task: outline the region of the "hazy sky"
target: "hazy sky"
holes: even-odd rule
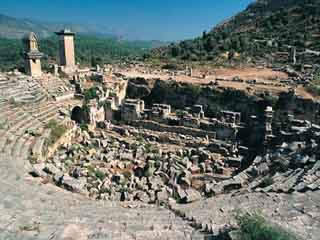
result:
[[[0,13],[21,18],[27,18],[55,22],[63,22],[82,23],[99,24],[135,39],[179,40],[183,39],[192,38],[199,35],[205,30],[209,30],[216,24],[242,10],[253,0],[1,0],[0,7]]]

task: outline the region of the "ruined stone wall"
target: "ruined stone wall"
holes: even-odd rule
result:
[[[280,97],[276,105],[276,110],[280,111],[285,113],[288,112],[294,115],[296,118],[306,120],[312,121],[318,123],[319,123],[319,119],[317,122],[315,118],[317,114],[317,113],[320,109],[320,104],[310,99],[305,99],[298,97],[294,96],[290,96],[290,94],[283,93]]]
[[[216,133],[211,131],[206,131],[199,129],[189,128],[181,126],[170,126],[161,124],[156,122],[145,120],[140,120],[138,121],[132,121],[130,124],[136,127],[140,127],[154,131],[163,132],[171,132],[186,135],[190,135],[194,137],[205,137],[207,136],[211,138],[216,138]]]
[[[54,153],[55,153],[59,146],[63,145],[64,144],[71,144],[71,141],[76,131],[77,127],[76,125],[70,129],[57,141],[51,146],[48,147],[48,149],[47,153],[45,157],[48,158],[52,157]]]
[[[264,109],[268,106],[273,106],[275,113],[275,119],[276,121],[280,112],[291,111],[294,115],[300,119],[304,119],[314,121],[315,114],[319,109],[319,104],[309,99],[304,99],[293,96],[289,96],[289,93],[282,93],[279,98],[275,97],[265,96],[263,94],[255,95],[248,95],[244,90],[226,89],[205,87],[201,87],[194,85],[178,83],[173,81],[154,80],[150,80],[153,84],[146,85],[148,80],[144,79],[144,81],[136,82],[135,80],[134,85],[130,83],[128,86],[128,93],[131,98],[139,98],[144,100],[147,107],[151,107],[153,103],[167,104],[171,105],[173,109],[183,109],[186,107],[194,105],[202,105],[205,113],[206,117],[212,117],[217,118],[222,109],[241,113],[241,122],[249,122],[252,115],[259,117],[264,117]],[[144,95],[140,94],[139,87],[147,89],[143,91]]]
[[[114,111],[113,110],[109,108],[105,108],[105,120],[110,121],[114,119]]]
[[[68,94],[59,96],[54,96],[55,101],[62,101],[74,98],[75,96],[75,94],[73,93]]]
[[[117,91],[118,89],[117,96],[118,98],[120,103],[122,103],[126,96],[128,83],[127,81],[123,81],[119,83],[118,87]]]
[[[236,130],[234,129],[221,126],[220,126],[216,128],[215,127],[215,131],[218,139],[230,139],[234,138],[236,134]]]
[[[130,122],[135,121],[138,119],[139,119],[140,115],[138,111],[136,110],[129,109],[125,109],[121,111],[121,119],[126,122]]]
[[[101,108],[95,108],[91,109],[90,114],[91,112],[90,120],[91,118],[92,122],[103,122],[105,119],[105,111],[103,107],[99,107]]]

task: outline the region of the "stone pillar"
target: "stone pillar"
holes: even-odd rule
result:
[[[75,56],[74,39],[75,33],[74,33],[67,29],[65,29],[59,32],[56,32],[56,35],[58,35],[60,39],[59,42],[59,61],[60,65],[65,67],[65,68],[70,70],[75,69],[76,66],[75,61]]]
[[[293,65],[294,64],[295,66],[296,62],[296,47],[291,47],[290,58],[292,59],[290,59]]]
[[[38,47],[38,40],[36,34],[31,32],[32,33],[27,34],[23,39],[24,48],[25,50],[24,54],[25,66],[25,70],[26,74],[27,74],[34,77],[40,77],[42,74],[41,63],[41,59],[43,55],[39,50]]]
[[[58,76],[59,74],[59,68],[57,64],[53,64],[55,65],[52,65],[52,73],[54,76]]]
[[[272,128],[273,114],[274,112],[271,106],[268,106],[265,110],[265,116],[264,114],[265,120],[265,134],[264,138],[265,142],[264,143],[266,147],[270,142],[273,137]]]

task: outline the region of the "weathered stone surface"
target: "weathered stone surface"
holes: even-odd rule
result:
[[[73,192],[80,193],[84,191],[85,183],[83,180],[78,180],[74,178],[70,177],[66,175],[64,175],[61,180],[61,184],[68,190]]]
[[[54,175],[61,175],[62,172],[52,164],[46,164],[44,170],[46,172],[49,174]]]
[[[187,203],[189,203],[197,201],[201,199],[201,194],[197,191],[193,189],[189,188],[190,189],[185,190],[187,196],[186,197],[184,201]]]
[[[32,166],[32,170],[30,172],[31,175],[35,177],[46,177],[47,175],[48,174],[44,171],[45,165],[44,163],[40,164],[35,164]]]
[[[147,193],[142,191],[139,191],[135,193],[134,199],[142,202],[147,203],[151,200],[150,199]]]

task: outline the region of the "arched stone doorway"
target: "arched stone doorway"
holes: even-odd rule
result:
[[[84,112],[81,107],[77,106],[73,108],[71,115],[71,119],[75,121],[76,123],[80,124],[85,123],[85,116]]]

